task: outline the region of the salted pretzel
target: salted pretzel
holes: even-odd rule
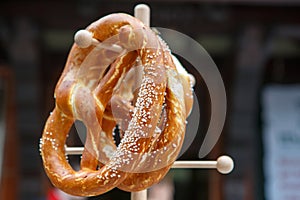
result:
[[[155,32],[134,17],[126,14],[112,14],[98,20],[87,27],[86,31],[92,36],[90,41],[85,41],[79,45],[75,43],[71,50],[65,67],[55,89],[56,104],[45,125],[40,144],[40,149],[45,170],[53,185],[70,194],[80,196],[95,196],[106,192],[116,187],[126,191],[138,191],[149,187],[162,179],[176,159],[181,147],[185,135],[186,118],[190,111],[193,102],[190,76],[186,73],[178,73],[170,52],[166,45]],[[75,120],[79,120],[83,122],[88,130],[80,164],[80,170],[75,171],[66,159],[65,150],[66,139]],[[113,136],[115,125],[119,125],[122,136],[120,144],[116,145]],[[136,81],[140,75],[135,70],[141,67],[141,81]]]

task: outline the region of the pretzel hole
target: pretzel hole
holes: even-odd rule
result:
[[[111,65],[110,65],[104,70],[103,77],[109,72],[109,71],[111,67]]]
[[[118,146],[119,145],[122,138],[122,136],[121,132],[122,132],[119,127],[119,125],[116,125],[116,126],[113,131],[113,138],[115,142],[116,145]]]
[[[80,156],[76,155],[66,155],[66,159],[72,167],[74,170],[75,171],[79,171],[80,169],[80,160],[81,160]]]
[[[68,143],[68,139],[69,140],[73,141],[73,143],[76,142],[75,146],[83,146],[85,144],[87,132],[87,129],[85,125],[82,121],[78,120],[76,120],[73,125],[73,126],[71,127],[75,129],[75,133],[78,133],[76,134],[72,134],[72,136],[69,136],[67,140]],[[70,145],[74,146],[72,144]],[[71,134],[71,131],[70,132]]]
[[[84,143],[86,138],[86,128],[84,124],[81,121],[77,120],[72,126],[70,130],[66,141],[66,145],[69,147],[78,147],[83,146]],[[80,169],[80,163],[81,157],[77,155],[66,155],[66,159],[75,171],[79,171]]]

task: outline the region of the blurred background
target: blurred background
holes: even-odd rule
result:
[[[158,188],[164,188],[171,197],[165,199],[245,200],[280,199],[293,200],[300,199],[300,131],[300,4],[300,0],[153,0],[144,2],[151,7],[151,26],[168,28],[184,33],[199,42],[211,56],[218,68],[224,81],[227,95],[227,116],[224,129],[218,142],[210,153],[205,159],[214,159],[223,154],[231,155],[235,162],[235,170],[228,175],[222,175],[213,170],[173,169]],[[48,200],[53,189],[44,172],[39,152],[39,142],[45,121],[54,105],[53,93],[55,85],[64,67],[76,31],[85,27],[99,18],[110,13],[123,12],[133,14],[133,9],[140,1],[119,0],[111,1],[106,0],[44,1],[30,1],[2,0],[0,4],[0,159],[1,199]],[[201,80],[201,76],[195,74],[197,81],[195,88],[200,106],[201,118],[200,127],[191,146],[180,159],[187,160],[199,160],[198,153],[208,126],[210,113],[210,101],[206,86]],[[115,189],[107,194],[90,199],[130,199],[130,194]],[[196,71],[187,62],[182,60],[192,74]],[[148,194],[154,196],[159,191],[153,187]]]

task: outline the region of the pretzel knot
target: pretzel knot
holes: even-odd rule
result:
[[[56,106],[46,122],[40,145],[41,154],[45,170],[53,185],[70,194],[80,196],[92,196],[104,193],[116,187],[126,191],[138,191],[147,188],[161,180],[168,171],[178,155],[184,138],[186,122],[186,118],[190,111],[193,101],[190,76],[186,73],[179,73],[174,63],[166,44],[149,28],[133,17],[125,14],[111,14],[93,23],[86,29],[99,44],[91,46],[89,41],[84,48],[74,44],[71,50],[64,70],[58,82],[55,90]],[[80,170],[75,171],[68,162],[65,155],[65,144],[69,131],[76,119],[83,122],[87,129],[87,134],[80,164]],[[116,146],[113,135],[115,126],[118,125],[121,135],[121,142]],[[115,45],[121,46],[121,51],[110,49]]]

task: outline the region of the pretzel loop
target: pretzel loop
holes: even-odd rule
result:
[[[55,90],[56,106],[46,122],[40,145],[41,154],[45,170],[52,183],[57,187],[70,194],[80,196],[92,196],[104,193],[116,187],[128,191],[138,191],[149,187],[162,179],[176,159],[181,147],[185,131],[186,117],[192,102],[192,89],[188,87],[190,80],[178,74],[170,53],[166,46],[153,31],[131,16],[124,14],[111,14],[91,24],[87,29],[97,41],[102,43],[98,46],[92,46],[81,48],[74,44],[71,50],[64,70],[58,82]],[[79,171],[75,171],[65,158],[65,152],[64,148],[69,131],[75,120],[81,120],[87,128],[87,135]],[[112,136],[114,127],[119,124],[122,138],[120,143],[117,147]],[[101,45],[120,45],[124,51],[115,52]],[[136,80],[140,76],[134,72],[137,68],[142,68],[142,76],[140,86]]]

